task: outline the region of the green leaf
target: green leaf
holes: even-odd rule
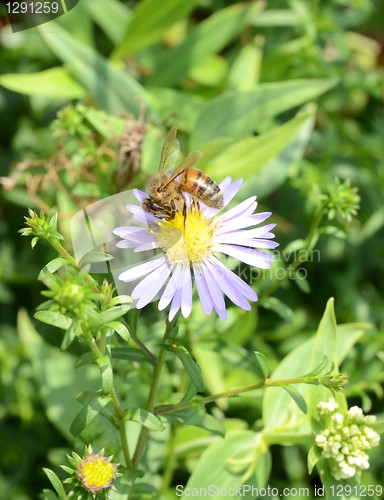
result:
[[[267,359],[266,358],[261,352],[255,351],[254,352],[254,358],[261,375],[261,377],[265,379],[269,376],[270,372],[270,370]]]
[[[167,120],[167,124],[172,125],[177,125],[179,129],[188,132],[192,132],[199,114],[206,101],[201,96],[181,91],[172,88],[152,87],[147,90],[149,100],[153,107],[158,113],[160,117]]]
[[[300,268],[299,268],[294,271],[294,272],[291,278],[294,282],[297,287],[303,292],[307,294],[311,293],[311,289],[308,281],[306,277],[306,272],[304,273],[301,272]],[[306,271],[305,268],[304,271]]]
[[[309,114],[300,114],[284,124],[260,135],[256,137],[248,137],[237,142],[227,147],[217,156],[211,160],[208,171],[215,178],[222,178],[228,175],[232,175],[234,171],[241,177],[248,178],[256,174],[265,166],[268,175],[268,162],[278,155],[300,132],[302,128],[308,126],[308,122],[313,123],[313,111]],[[285,177],[288,172],[288,167],[283,170]]]
[[[267,196],[273,192],[285,183],[291,170],[291,167],[301,160],[304,155],[313,130],[315,118],[315,110],[313,106],[308,105],[304,107],[304,112],[308,112],[308,117],[298,129],[296,133],[278,153],[252,176],[248,180],[244,186],[242,192],[243,197],[251,196],[256,193],[259,199]]]
[[[224,57],[213,54],[207,57],[192,67],[189,73],[189,77],[199,85],[216,88],[221,86],[227,80],[228,64]]]
[[[155,415],[141,408],[131,408],[124,411],[123,418],[126,420],[137,422],[152,431],[163,431],[165,428],[160,419]]]
[[[114,321],[107,324],[107,326],[111,328],[118,333],[123,340],[127,342],[131,341],[130,340],[130,335],[127,327],[122,323],[117,321]]]
[[[86,352],[79,357],[78,357],[75,364],[76,368],[80,367],[87,364],[94,363],[95,359],[94,354],[90,352]]]
[[[26,74],[14,73],[4,74],[0,76],[0,85],[10,90],[23,94],[33,96],[43,96],[47,98],[62,99],[61,100],[83,98],[86,94],[86,89],[74,79],[72,77],[65,68],[58,67],[34,73],[24,73]]]
[[[265,308],[273,311],[288,323],[292,322],[295,316],[293,310],[282,301],[274,297],[267,297],[262,301],[261,306]]]
[[[316,446],[313,446],[309,451],[307,459],[308,471],[309,475],[310,474],[312,473],[313,469],[322,456],[322,452],[321,449]]]
[[[72,319],[60,313],[52,311],[37,311],[34,315],[35,319],[47,324],[54,326],[61,329],[66,330],[70,327],[72,323]]]
[[[302,413],[307,414],[308,409],[305,401],[303,397],[299,391],[293,386],[287,385],[281,385],[280,387],[286,391],[291,397],[298,407]]]
[[[73,436],[78,436],[84,431],[86,427],[90,425],[97,416],[101,413],[103,413],[104,409],[109,405],[111,401],[111,397],[102,396],[98,393],[83,393],[79,399],[79,402],[82,402],[83,406],[79,412],[75,417],[70,427],[70,431]]]
[[[202,371],[204,381],[211,394],[220,393],[227,389],[225,381],[223,361],[221,354],[213,349],[211,345],[197,344],[194,348],[194,355]],[[227,402],[224,400],[218,400],[216,403],[219,407],[223,409],[227,407]]]
[[[138,50],[148,46],[154,43],[160,39],[167,29],[180,20],[186,17],[191,10],[196,6],[198,0],[189,0],[185,3],[178,0],[141,0],[136,6],[132,14],[133,14],[126,29],[126,33],[122,42],[115,50],[113,54],[113,59],[121,59]]]
[[[130,296],[126,295],[119,295],[117,296],[112,298],[109,303],[110,307],[116,306],[119,305],[126,305],[124,304],[130,305],[132,301],[132,299]]]
[[[335,480],[330,471],[329,465],[329,461],[323,458],[321,458],[316,465],[321,481],[324,486],[324,491],[326,500],[358,500],[361,496],[348,495],[340,493],[337,488],[338,483],[344,487],[340,491],[346,491],[344,486],[348,486],[352,489],[349,491],[358,491],[359,487],[359,483],[356,477],[351,478],[342,480],[340,483]]]
[[[57,500],[58,496],[51,490],[45,489],[43,489],[43,493],[42,500]]]
[[[62,350],[66,350],[71,344],[77,336],[81,336],[82,332],[81,328],[77,319],[74,319],[71,324],[67,331],[66,331],[60,346]]]
[[[198,401],[189,407],[190,408],[180,410],[176,409],[173,411],[162,415],[163,420],[170,423],[177,423],[185,425],[189,425],[199,427],[205,429],[214,434],[222,436],[225,434],[223,423],[206,412],[206,408]],[[161,410],[159,406],[158,410]]]
[[[124,305],[113,307],[107,310],[100,312],[96,314],[92,317],[87,324],[88,329],[100,328],[105,325],[123,316],[133,305],[132,298],[130,304],[125,303]]]
[[[80,259],[79,263],[78,263],[80,267],[82,267],[88,264],[96,263],[100,262],[104,262],[112,260],[114,257],[110,255],[107,253],[95,250],[92,250],[89,252]]]
[[[142,362],[146,362],[151,363],[151,360],[141,351],[139,349],[127,347],[112,347],[111,352],[111,357],[113,358],[126,360],[133,361],[141,363]]]
[[[364,330],[369,327],[363,323],[337,326],[337,342],[336,346],[324,344],[325,351],[317,353],[318,362],[316,366],[312,364],[312,352],[315,348],[315,335],[299,345],[283,359],[271,375],[271,379],[287,379],[301,376],[317,368],[323,361],[324,355],[331,360],[336,357],[339,365],[350,351],[352,347],[363,334]],[[263,397],[263,420],[266,431],[274,435],[273,439],[278,443],[281,439],[278,433],[290,434],[293,439],[311,435],[310,419],[304,415],[290,397],[284,391],[275,388],[265,390]],[[300,390],[311,411],[310,400],[308,393],[311,389],[322,394],[322,387],[311,385],[301,385]],[[330,397],[332,392],[325,390],[326,400]]]
[[[239,54],[236,58],[230,71],[229,78],[229,87],[241,91],[245,91],[252,90],[257,82],[259,75],[259,69],[261,61],[261,51],[259,47],[251,44],[246,44],[241,50]]]
[[[289,26],[301,26],[305,21],[305,17],[298,15],[297,9],[268,9],[263,12],[255,19],[254,26],[260,27]]]
[[[77,358],[73,355],[49,344],[43,341],[42,337],[36,331],[26,312],[21,310],[18,315],[18,332],[23,350],[30,362],[36,386],[42,388],[36,395],[40,397],[40,401],[45,410],[46,417],[70,443],[74,439],[69,430],[75,416],[81,410],[81,405],[76,400],[77,395],[86,388],[91,391],[97,391],[100,386],[100,371],[94,362],[74,369]],[[83,434],[88,440],[92,439],[92,444],[101,449],[104,445],[107,438],[111,447],[119,447],[119,441],[115,426],[105,418],[98,420],[97,427],[92,433],[87,430]]]
[[[55,21],[50,21],[49,30],[39,26],[37,28],[47,45],[66,66],[73,78],[84,86],[99,106],[110,113],[118,113],[129,112],[138,117],[143,106],[146,113],[153,115],[143,87],[126,72],[115,66],[91,48],[81,43],[69,33],[62,29]]]
[[[115,45],[121,41],[125,32],[127,24],[131,16],[131,13],[128,7],[117,0],[86,0],[83,5],[96,23],[101,29]]]
[[[194,468],[186,486],[197,491],[201,488],[208,488],[212,485],[216,485],[220,488],[227,489],[247,485],[241,490],[243,498],[252,499],[256,497],[252,491],[252,486],[260,488],[266,486],[271,468],[271,459],[266,445],[261,434],[247,430],[228,433],[224,439],[216,440],[207,448]],[[223,496],[218,492],[212,492],[211,498],[219,499]]]
[[[158,63],[152,75],[148,80],[148,85],[164,87],[173,86],[183,80],[189,73],[193,67],[209,56],[218,53],[235,37],[242,31],[244,27],[260,8],[259,4],[250,4],[240,3],[217,11],[206,20],[200,23],[194,28],[190,32],[181,44],[173,49],[166,52],[163,57],[159,58]]]
[[[40,272],[38,278],[40,280],[44,279],[45,275],[49,273],[49,274],[53,274],[54,273],[63,266],[67,264],[68,264],[68,262],[65,258],[59,257],[57,257],[44,266],[44,267]]]
[[[104,395],[110,395],[113,389],[113,371],[109,356],[103,356],[102,358],[98,358],[96,361],[100,369],[101,373],[101,379],[102,391]]]
[[[326,356],[324,356],[320,363],[308,373],[307,372],[306,376],[315,376],[321,374],[325,369],[329,363],[328,357]]]
[[[58,476],[51,470],[47,468],[43,468],[44,473],[46,474],[48,478],[58,495],[60,500],[66,500],[67,498],[63,485]]]
[[[334,365],[334,370],[337,374],[339,363],[337,351],[337,328],[334,310],[334,298],[329,298],[327,305],[315,336],[313,346],[311,352],[310,362],[309,366],[310,370],[316,370],[319,364],[324,363],[324,357],[327,357],[328,361]],[[311,386],[308,389],[308,395],[307,400],[310,411],[309,416],[317,417],[317,404],[321,401],[329,400],[330,394],[328,389],[322,386],[319,387]],[[336,399],[339,404],[344,403],[345,411],[347,407],[345,395],[342,393],[338,393]]]
[[[127,125],[126,119],[116,116],[111,115],[101,110],[83,106],[81,110],[82,115],[86,118],[95,129],[99,133],[106,139],[110,139],[112,135],[112,137],[120,137]]]
[[[224,93],[213,99],[204,107],[198,119],[191,138],[190,145],[190,150],[197,150],[205,143],[220,137],[230,137],[234,140],[238,140],[256,131],[260,131],[271,125],[271,121],[276,115],[305,103],[317,97],[337,84],[337,79],[294,80],[279,82],[259,84],[254,90],[245,92],[231,91]]]
[[[172,340],[165,342],[165,348],[169,351],[175,353],[183,365],[186,371],[192,382],[195,386],[198,392],[203,392],[205,389],[205,385],[202,377],[200,368],[197,364],[184,346],[172,339]]]

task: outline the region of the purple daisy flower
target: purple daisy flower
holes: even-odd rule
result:
[[[115,228],[113,232],[123,239],[116,244],[120,248],[128,248],[136,252],[142,252],[157,248],[158,253],[154,258],[133,266],[120,274],[117,278],[125,283],[140,280],[132,292],[132,298],[137,301],[136,308],[142,308],[159,296],[159,311],[170,305],[169,320],[172,320],[179,310],[186,319],[191,314],[193,281],[195,282],[198,295],[204,312],[209,315],[214,309],[220,318],[227,319],[224,296],[228,297],[234,304],[246,310],[252,309],[248,301],[257,301],[258,297],[254,290],[222,262],[217,255],[224,254],[251,266],[263,269],[270,268],[273,255],[257,249],[272,250],[279,244],[271,240],[275,235],[270,232],[276,224],[269,224],[259,227],[254,227],[265,221],[271,214],[270,212],[254,213],[257,206],[256,197],[251,197],[225,212],[219,215],[220,210],[208,207],[202,203],[195,204],[187,194],[187,215],[185,220],[182,211],[176,212],[174,219],[160,219],[144,211],[141,205],[126,205],[128,210],[139,225]],[[242,183],[242,179],[233,181],[228,177],[219,185],[223,195],[225,208],[237,193]],[[147,197],[146,193],[134,189],[135,196],[140,203]]]

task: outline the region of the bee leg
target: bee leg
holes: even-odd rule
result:
[[[185,198],[184,197],[183,208],[183,228],[185,234],[186,225],[187,213],[187,202]]]
[[[171,217],[169,218],[173,219],[175,215],[176,211],[176,205],[173,199],[172,198],[170,203],[171,205]]]

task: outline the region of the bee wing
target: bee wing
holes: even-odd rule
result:
[[[177,127],[173,126],[168,132],[162,149],[160,161],[159,166],[159,171],[172,170],[175,164],[180,152],[180,147],[179,142],[176,138],[177,134]]]
[[[199,151],[197,151],[188,154],[174,172],[174,174],[180,175],[179,174],[187,169],[191,168],[201,157],[203,153]]]
[[[190,168],[200,159],[203,154],[202,152],[198,151],[197,152],[193,152],[188,154],[185,158],[172,174],[162,186],[162,188],[166,187],[169,184],[184,171]]]

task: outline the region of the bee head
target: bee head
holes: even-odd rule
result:
[[[155,215],[167,214],[168,210],[165,206],[161,205],[152,199],[151,198],[147,198],[143,200],[142,205],[144,210]]]

